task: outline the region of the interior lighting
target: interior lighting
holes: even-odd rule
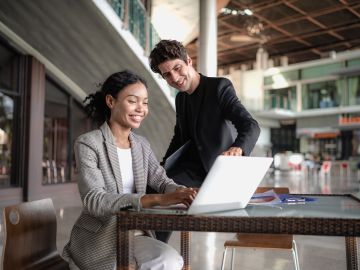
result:
[[[253,13],[250,9],[246,8],[245,10],[244,8],[244,13],[249,16],[252,16],[253,14]]]
[[[234,16],[238,15],[242,15],[251,16],[253,15],[253,12],[249,9],[247,8],[243,10],[239,10],[227,8],[222,8],[221,11],[222,14],[226,15],[230,15],[230,14]]]

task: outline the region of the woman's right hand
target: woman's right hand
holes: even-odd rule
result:
[[[197,188],[180,188],[175,191],[170,193],[162,194],[147,194],[141,197],[141,204],[144,208],[156,206],[165,206],[174,204],[178,204],[182,203],[188,207],[190,206],[196,195],[198,190]]]

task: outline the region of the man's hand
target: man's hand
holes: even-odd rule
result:
[[[222,155],[231,156],[241,156],[243,152],[241,148],[239,147],[230,147],[227,151],[223,152]]]

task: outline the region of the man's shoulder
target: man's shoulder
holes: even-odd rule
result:
[[[229,86],[230,85],[232,85],[231,81],[228,79],[224,77],[211,77],[203,76],[203,81],[206,88],[212,88],[217,89]]]

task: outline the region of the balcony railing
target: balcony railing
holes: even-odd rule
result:
[[[150,18],[145,8],[139,0],[107,0],[113,8],[116,13],[124,23],[124,27],[130,31],[141,46],[144,50],[146,55],[150,55],[149,54],[151,50],[160,40],[160,38],[150,21]]]

